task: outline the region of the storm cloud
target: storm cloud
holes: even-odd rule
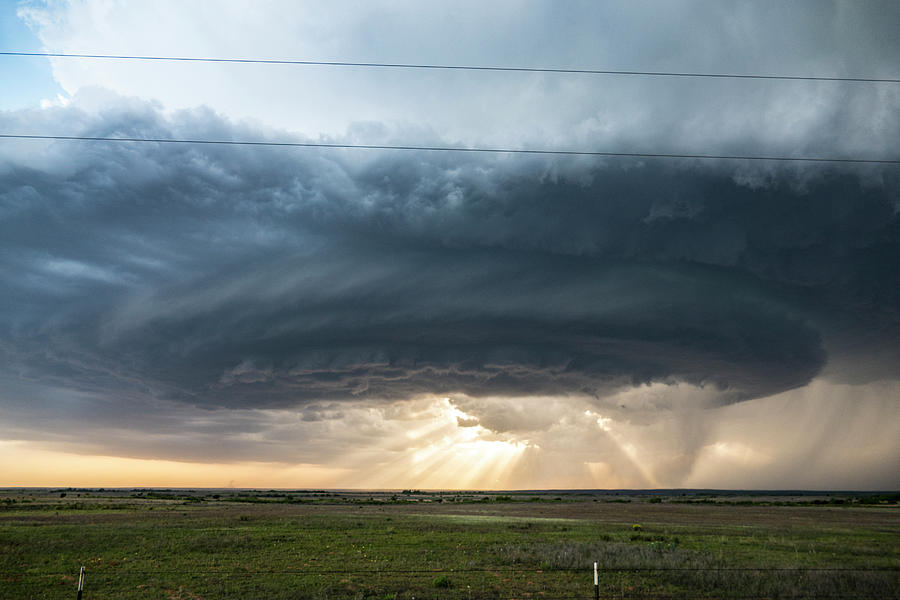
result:
[[[840,467],[844,482],[896,482],[896,399],[900,342],[900,170],[894,165],[772,161],[611,158],[5,139],[0,147],[0,440],[34,441],[58,451],[204,462],[247,460],[344,468],[378,460],[387,470],[366,485],[406,487],[412,454],[479,441],[518,461],[517,476],[486,465],[471,485],[702,485],[765,466],[753,485],[789,485],[792,476]],[[896,159],[900,127],[900,86],[872,83],[562,76],[549,74],[340,70],[54,59],[53,76],[67,95],[31,108],[0,112],[0,132],[77,136],[463,146]],[[252,20],[240,4],[221,3],[210,30],[193,27],[212,18],[202,5],[85,3],[25,3],[20,11],[49,51],[376,61],[715,72],[897,77],[899,11],[894,3],[817,2],[762,7],[757,3],[581,3],[393,5],[391,11],[347,4],[272,5]],[[768,431],[789,432],[754,412],[771,410],[808,423],[801,443],[771,442]],[[422,462],[417,485],[447,486]],[[196,30],[159,47],[159,31]],[[855,480],[860,464],[877,475]],[[860,440],[843,439],[840,422]]]
[[[900,278],[891,260],[900,257],[895,173],[816,168],[812,173],[768,166],[766,183],[747,183],[745,173],[728,164],[613,161],[559,165],[558,161],[391,153],[361,159],[349,153],[57,142],[28,152],[26,165],[11,152],[3,165],[4,361],[17,375],[84,391],[112,389],[210,405],[261,406],[328,399],[410,397],[427,393],[480,395],[605,394],[622,386],[678,381],[717,387],[729,401],[763,396],[807,384],[826,363],[829,334],[850,325],[860,339],[897,339]],[[203,109],[165,118],[154,106],[131,102],[115,113],[87,116],[74,108],[56,109],[60,122],[85,122],[84,134],[245,137],[250,133]]]

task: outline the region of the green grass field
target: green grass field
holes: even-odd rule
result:
[[[79,567],[86,566],[84,599],[363,598],[593,598],[592,562],[599,561],[601,598],[688,598],[900,598],[900,510],[891,498],[865,504],[846,498],[717,496],[563,493],[476,494],[283,492],[88,490],[0,490],[0,598],[75,598]]]

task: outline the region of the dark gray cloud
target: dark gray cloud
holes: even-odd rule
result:
[[[884,486],[896,479],[900,295],[900,170],[893,167],[770,163],[566,159],[414,153],[2,141],[0,145],[0,449],[19,459],[35,448],[126,457],[328,465],[352,474],[326,485],[403,486],[464,485],[571,486]],[[900,86],[876,84],[315,68],[157,62],[53,60],[53,76],[67,95],[34,110],[0,113],[3,132],[230,139],[309,139],[370,144],[446,144],[658,152],[898,158]],[[900,73],[900,4],[887,0],[615,2],[496,2],[329,4],[275,0],[249,18],[244,3],[221,0],[215,9],[185,2],[121,3],[88,1],[24,4],[19,12],[49,51],[783,74],[896,78]]]
[[[900,178],[896,169],[619,160],[601,161],[469,157],[447,154],[318,152],[211,147],[19,142],[5,145],[0,165],[2,377],[10,381],[113,396],[128,404],[154,399],[210,406],[282,406],[352,398],[393,399],[433,393],[478,396],[569,394],[604,396],[624,386],[653,382],[683,382],[719,388],[724,402],[763,396],[805,385],[832,359],[875,346],[881,356],[897,356],[900,327],[900,222],[897,215]],[[77,125],[81,134],[251,138],[260,133],[201,109],[163,117],[155,105],[122,100],[93,115],[71,108],[40,111],[41,119]],[[13,130],[38,113],[3,114],[3,130]],[[896,361],[884,361],[868,378],[896,377]]]

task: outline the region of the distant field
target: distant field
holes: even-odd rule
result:
[[[621,493],[542,493],[303,492],[211,490],[66,490],[0,490],[0,598],[74,598],[79,567],[87,567],[84,599],[362,598],[392,599],[457,598],[593,598],[592,562],[599,561],[601,598],[900,598],[900,512],[896,496],[711,494],[704,492],[659,494]]]

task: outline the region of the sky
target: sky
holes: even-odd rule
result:
[[[3,139],[0,148],[0,486],[114,486],[505,489],[595,488],[899,489],[900,476],[900,167],[888,164],[640,158]],[[620,152],[888,159],[900,158],[900,84],[887,83],[688,78],[0,56],[0,133],[12,134],[590,150]],[[0,1],[0,51],[884,78],[900,78],[900,5],[893,1],[451,2],[295,2]]]

